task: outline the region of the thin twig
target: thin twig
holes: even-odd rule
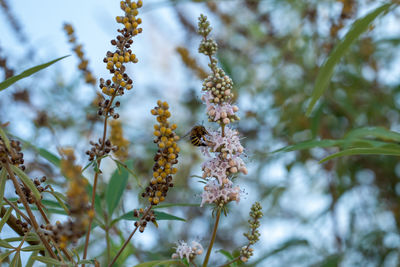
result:
[[[87,231],[85,242],[84,252],[83,257],[83,261],[85,258],[86,260],[89,243],[91,230],[92,223],[95,216],[95,201],[96,191],[98,180],[99,171],[96,171],[94,178],[94,180],[92,192],[91,209],[93,215],[94,216],[89,218],[88,230]],[[115,98],[118,90],[115,90],[114,94],[112,96],[108,105],[105,109],[105,117],[104,121],[103,130],[102,142],[100,150],[102,150],[104,147],[106,139],[107,129],[108,113]],[[103,158],[101,158],[97,160],[97,168],[100,169],[101,159]],[[86,266],[82,263],[82,267]]]
[[[222,265],[218,266],[219,267],[226,267],[235,262],[239,260],[240,260],[240,256],[237,257],[226,263]]]
[[[17,179],[14,174],[9,165],[8,158],[5,163],[6,164],[2,164],[6,169],[13,183],[18,195],[19,195],[22,202],[27,212],[33,227],[35,231],[38,235],[46,249],[49,253],[52,258],[57,259],[57,257],[51,247],[49,243],[46,239],[42,234],[40,230],[39,226],[33,213],[27,201],[26,202],[26,197],[22,191],[19,184]]]
[[[216,236],[218,226],[221,213],[221,208],[218,208],[217,215],[216,214],[216,219],[212,235],[209,246],[208,247],[207,253],[202,266],[205,267],[207,266],[211,252]]]
[[[131,239],[139,227],[139,223],[132,232],[128,238],[120,249],[117,254],[109,265],[109,267],[113,267],[112,266],[116,261],[117,259],[128,244]],[[150,211],[152,207],[153,206],[149,206],[143,215],[140,220],[141,220],[147,216]]]

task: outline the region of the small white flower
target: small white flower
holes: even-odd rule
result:
[[[192,241],[190,246],[185,242],[180,240],[177,244],[176,251],[177,252],[173,253],[171,257],[174,259],[180,258],[181,259],[186,258],[188,262],[189,262],[194,259],[197,255],[199,255],[203,253],[203,248],[201,244],[195,241]]]

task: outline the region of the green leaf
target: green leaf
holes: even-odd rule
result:
[[[345,156],[356,155],[385,155],[396,156],[400,156],[400,151],[399,149],[387,148],[351,148],[353,149],[349,149],[341,151],[337,153],[332,154],[325,158],[318,163],[322,163],[334,158]]]
[[[29,258],[27,263],[26,263],[25,267],[32,267],[35,261],[36,260],[32,258],[36,256],[37,256],[38,252],[39,251],[34,251]]]
[[[18,175],[18,176],[23,182],[32,192],[37,201],[41,199],[41,195],[37,189],[33,182],[25,173],[25,172],[20,169],[16,166],[12,165],[10,165],[14,173]]]
[[[30,245],[32,246],[28,246],[21,249],[23,251],[36,251],[43,250],[45,249],[43,245]]]
[[[5,188],[5,184],[7,179],[7,174],[5,168],[2,168],[1,172],[0,170],[0,210],[2,206]]]
[[[335,67],[343,56],[349,49],[349,48],[357,39],[361,34],[367,30],[371,22],[375,19],[381,14],[387,11],[393,4],[384,4],[371,12],[362,18],[359,19],[354,22],[351,28],[343,39],[339,43],[334,49],[322,66],[319,71],[316,80],[314,90],[312,94],[310,102],[305,115],[309,116],[318,99],[320,98],[326,89],[331,78]]]
[[[4,261],[3,260],[9,256],[10,254],[14,252],[15,251],[8,251],[6,252],[1,254],[0,257],[0,263]]]
[[[167,213],[158,211],[154,211],[154,213],[157,221],[158,220],[170,220],[187,221],[184,219]],[[131,211],[126,213],[116,219],[115,219],[112,221],[111,226],[117,222],[121,220],[135,221],[139,219],[133,216],[133,210]]]
[[[11,207],[9,207],[2,218],[0,222],[0,233],[2,229],[5,224],[8,220],[11,215],[13,208]]]
[[[62,265],[66,263],[63,263],[55,259],[49,257],[37,256],[33,256],[32,259],[35,260],[48,264],[58,265]]]
[[[13,249],[14,247],[4,240],[1,240],[0,238],[0,247],[8,248]]]
[[[347,133],[345,136],[346,139],[356,138],[360,138],[373,137],[381,139],[385,141],[389,141],[400,142],[400,133],[395,132],[389,130],[382,127],[363,127],[365,128],[361,128],[355,129]]]
[[[229,260],[233,260],[234,258],[230,252],[222,249],[218,250],[217,251],[217,252],[223,255]]]
[[[54,165],[58,167],[60,167],[60,163],[61,161],[59,157],[45,149],[41,148],[38,148],[34,147],[38,152],[38,154],[50,162]]]
[[[171,266],[173,264],[177,264],[181,266],[185,266],[181,261],[175,260],[154,260],[156,261],[151,261],[138,264],[133,267],[157,267],[162,265],[166,267],[169,266]]]
[[[109,216],[111,217],[115,209],[118,205],[125,189],[127,184],[129,174],[127,170],[125,169],[119,169],[118,167],[118,169],[114,171],[107,187],[106,194],[106,200],[108,211]]]
[[[313,148],[319,147],[320,148],[333,147],[342,145],[345,141],[346,140],[331,140],[327,139],[329,140],[310,140],[287,146],[271,152],[272,153],[283,152],[287,152],[299,150],[303,150]]]
[[[191,207],[200,207],[200,204],[198,203],[167,203],[163,204],[160,204],[154,207],[153,206],[153,210],[155,209],[159,209],[173,207],[182,207],[186,206]]]
[[[81,260],[77,262],[79,263],[77,264],[93,264],[94,265],[95,264],[95,260]]]
[[[334,254],[325,258],[321,261],[310,266],[313,267],[336,267],[341,266],[340,263],[342,259],[342,255],[338,254]]]
[[[120,161],[116,159],[113,159],[119,167],[121,167],[128,171],[135,179],[138,186],[139,187],[143,189],[143,185],[142,185],[138,176],[135,172],[132,171],[133,165],[133,161],[130,160],[125,163],[127,164],[125,164]],[[130,169],[129,167],[130,165],[131,167]]]
[[[10,142],[7,136],[1,127],[0,128],[0,136],[4,142],[7,149],[10,150]]]
[[[69,56],[70,55],[67,55],[43,64],[39,65],[36,66],[26,70],[20,74],[9,78],[6,80],[0,83],[0,91],[1,91],[7,88],[19,80],[27,77],[55,63],[60,60],[65,58]]]
[[[69,215],[69,209],[65,203],[66,199],[64,195],[58,192],[52,191],[45,191],[53,195],[56,199],[60,207],[61,206],[63,208],[67,215],[68,213]]]
[[[20,255],[20,251],[17,251],[14,256],[13,260],[11,261],[10,266],[14,267],[18,267],[22,266],[21,261]]]
[[[271,251],[270,251],[263,255],[251,264],[253,265],[251,266],[258,266],[256,265],[263,261],[267,258],[292,247],[299,246],[309,246],[309,242],[307,240],[303,239],[293,238],[283,243],[277,248]]]

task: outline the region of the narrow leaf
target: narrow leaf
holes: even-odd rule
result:
[[[233,260],[234,258],[230,252],[222,249],[218,250],[217,252],[223,255],[229,260]]]
[[[28,246],[21,249],[23,251],[36,251],[43,250],[45,249],[43,245],[30,245],[32,246]]]
[[[173,264],[182,266],[186,266],[180,261],[176,260],[157,260],[155,261],[151,261],[138,264],[133,267],[150,267],[165,266],[165,267],[170,266]]]
[[[48,151],[48,150],[41,148],[36,148],[36,149],[38,152],[38,154],[50,162],[54,165],[58,167],[60,166],[60,162],[61,162],[60,158],[51,152]]]
[[[317,147],[322,148],[333,147],[342,145],[345,141],[343,140],[331,140],[327,139],[329,140],[310,140],[287,146],[271,152],[272,153],[283,152],[287,152],[299,150],[303,150]]]
[[[11,207],[9,207],[2,218],[0,222],[0,232],[1,232],[3,227],[8,220],[11,215],[13,208]]]
[[[361,138],[372,137],[379,138],[383,140],[388,141],[400,142],[400,133],[395,132],[389,130],[382,127],[365,127],[361,128],[355,129],[347,133],[345,136],[346,139],[355,138]]]
[[[0,240],[0,247],[8,248],[13,249],[14,247],[4,240]]]
[[[359,19],[354,22],[350,30],[334,49],[322,66],[318,73],[315,84],[314,90],[312,94],[310,102],[305,115],[309,116],[318,99],[320,98],[326,89],[331,78],[335,67],[343,56],[349,49],[349,48],[358,38],[361,34],[367,30],[371,22],[375,19],[381,14],[388,10],[392,4],[384,4],[371,12],[362,18]]]
[[[1,168],[3,169],[0,172],[0,209],[1,209],[3,201],[4,193],[5,189],[5,185],[7,178],[7,174],[5,168]]]
[[[45,191],[48,192],[53,195],[56,199],[58,203],[64,210],[68,215],[69,213],[69,209],[65,203],[64,200],[65,202],[65,196],[58,192],[52,191]]]
[[[200,203],[164,203],[166,204],[161,204],[154,207],[152,208],[155,209],[159,209],[173,207],[186,207],[184,206],[191,207],[200,207]]]
[[[334,158],[345,156],[358,155],[385,155],[396,156],[400,156],[400,150],[396,149],[386,148],[351,148],[353,149],[349,149],[341,151],[337,153],[332,154],[329,156],[321,160],[319,163],[322,163]]]
[[[14,255],[14,257],[10,264],[10,266],[14,267],[18,267],[22,266],[21,261],[20,255],[20,251],[17,251]]]
[[[26,263],[25,267],[32,267],[35,261],[35,259],[33,257],[37,256],[38,252],[39,251],[34,251],[29,258],[27,263]]]
[[[0,128],[0,136],[2,139],[7,149],[10,150],[10,142],[7,136],[1,127]]]
[[[3,260],[9,256],[10,254],[14,252],[15,251],[7,251],[7,252],[0,254],[0,263],[4,261]]]
[[[37,201],[41,199],[41,195],[34,184],[32,180],[26,175],[24,171],[13,165],[11,165],[11,168],[15,174],[19,175],[18,176],[23,182],[32,192]]]
[[[7,88],[19,80],[27,77],[55,63],[60,60],[65,58],[69,56],[64,56],[59,58],[43,64],[39,65],[36,66],[26,70],[20,74],[9,78],[6,80],[0,83],[0,91],[1,91]]]
[[[110,218],[119,203],[127,184],[129,174],[127,170],[125,169],[118,169],[116,170],[115,170],[111,178],[107,187],[106,196],[106,200],[108,211]]]
[[[66,263],[63,263],[55,259],[48,257],[39,256],[35,256],[31,258],[34,260],[36,260],[47,264],[51,264],[59,266],[59,265],[63,265]]]

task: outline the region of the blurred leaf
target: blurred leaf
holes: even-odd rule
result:
[[[4,240],[1,240],[0,238],[0,247],[8,248],[13,249],[14,247]]]
[[[217,252],[223,255],[230,261],[234,259],[235,257],[228,251],[221,249],[219,250],[217,250]],[[227,266],[235,267],[237,266],[237,262],[235,262],[230,264]]]
[[[0,222],[0,232],[1,232],[3,227],[10,217],[13,209],[12,207],[9,207],[2,218]]]
[[[32,259],[35,260],[48,264],[51,264],[59,266],[60,265],[65,265],[65,263],[63,263],[55,259],[49,257],[37,256],[33,256]]]
[[[4,193],[5,189],[5,185],[7,178],[7,174],[5,168],[2,168],[0,171],[0,209],[1,209],[3,201]]]
[[[134,266],[137,267],[151,267],[166,266],[164,267],[170,266],[173,264],[177,264],[181,266],[185,266],[181,261],[175,260],[155,260],[157,261],[152,261],[141,263]]]
[[[153,206],[153,210],[155,209],[159,209],[173,207],[183,207],[187,206],[188,207],[200,207],[200,204],[198,203],[167,203],[163,204],[160,204],[154,207]]]
[[[10,150],[11,150],[10,145],[10,144],[9,140],[7,136],[1,127],[0,128],[0,136],[4,142],[7,149]]]
[[[43,64],[39,65],[36,66],[26,70],[20,74],[9,78],[6,80],[0,83],[0,91],[5,89],[7,88],[19,80],[27,77],[55,63],[60,60],[65,58],[69,56],[67,55]]]
[[[3,260],[9,256],[10,254],[14,252],[15,251],[7,251],[7,252],[0,254],[0,263],[4,261]]]
[[[135,179],[138,186],[143,189],[143,187],[138,176],[135,172],[133,172],[131,168],[133,168],[133,161],[131,160],[127,161],[126,164],[125,164],[120,161],[116,159],[113,159],[115,163],[116,163],[118,167],[122,167],[123,168],[131,174]]]
[[[393,4],[384,4],[371,12],[362,18],[359,19],[354,22],[351,28],[343,39],[339,43],[334,49],[322,66],[319,71],[315,83],[315,85],[308,108],[307,107],[306,115],[309,116],[318,99],[320,98],[326,89],[331,78],[335,67],[343,56],[348,50],[350,46],[354,43],[361,34],[367,30],[371,22],[377,17],[381,14],[388,10]]]
[[[354,138],[358,138],[365,137],[363,138],[370,137],[374,137],[379,138],[385,141],[391,141],[400,142],[400,133],[395,132],[389,130],[382,127],[367,127],[363,128],[359,128],[351,131],[346,134],[344,138],[347,139]]]
[[[32,192],[37,201],[41,199],[41,195],[37,189],[33,182],[25,173],[25,172],[20,169],[17,166],[11,165],[10,166],[12,170],[22,181]]]
[[[287,241],[282,244],[277,248],[269,252],[268,252],[259,258],[254,262],[251,265],[251,266],[255,266],[269,257],[279,253],[288,249],[295,246],[309,246],[309,242],[305,239],[302,239],[294,238]]]
[[[341,151],[337,153],[332,154],[329,156],[321,160],[319,163],[322,163],[334,158],[345,156],[356,155],[383,155],[400,156],[400,151],[399,149],[387,148],[351,148],[353,149],[349,149]]]
[[[32,246],[28,246],[21,249],[23,251],[36,251],[43,250],[45,249],[43,245],[30,245]]]
[[[38,152],[39,155],[46,159],[54,165],[58,167],[60,167],[60,162],[61,162],[60,158],[55,155],[47,150],[42,148],[38,148],[34,147]]]
[[[79,263],[77,264],[93,264],[94,265],[95,264],[95,260],[81,260],[77,262]]]
[[[66,201],[66,199],[64,195],[58,192],[52,191],[45,191],[47,192],[54,196],[56,199],[60,207],[62,207],[66,213],[67,214],[69,214],[69,209],[64,201]]]
[[[342,256],[339,254],[335,254],[327,257],[321,261],[312,265],[312,267],[336,267],[340,266],[340,264]]]
[[[112,217],[112,215],[115,209],[118,205],[125,189],[127,184],[129,174],[127,170],[120,168],[122,169],[117,168],[119,169],[115,170],[108,184],[106,192],[106,200],[108,211],[109,216]]]
[[[11,260],[10,266],[14,267],[18,267],[22,266],[21,261],[20,255],[20,251],[18,250],[17,250],[12,261]]]
[[[158,220],[170,220],[187,221],[184,219],[167,213],[158,211],[154,211],[154,213],[157,221]],[[135,221],[139,219],[133,216],[133,210],[131,211],[126,213],[116,219],[113,220],[111,224],[112,225],[119,221],[120,220],[122,220]]]
[[[96,192],[95,199],[95,208],[96,214],[100,214],[98,215],[103,216],[103,210],[101,206],[101,201],[100,197]],[[92,196],[93,188],[91,184],[88,183],[86,189],[87,193],[88,191],[90,202],[92,198]]]
[[[25,267],[32,267],[35,261],[33,258],[33,257],[37,256],[38,252],[39,251],[34,251],[29,258],[27,263],[26,263]]]
[[[332,147],[339,146],[346,142],[345,140],[310,140],[302,142],[296,144],[287,146],[271,152],[272,153],[283,152],[287,152],[299,150],[303,150],[317,147],[322,148]]]

